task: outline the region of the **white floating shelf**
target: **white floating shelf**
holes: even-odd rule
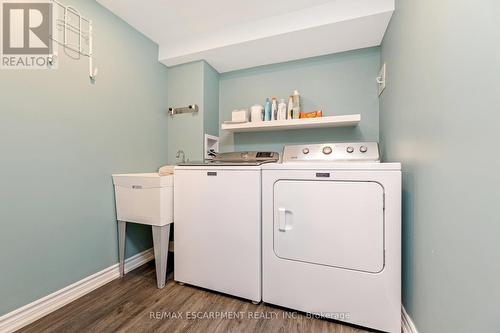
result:
[[[250,132],[273,131],[286,130],[303,129],[316,128],[339,127],[357,126],[361,119],[361,114],[354,114],[352,115],[330,116],[326,117],[297,119],[256,122],[251,122],[236,124],[222,124],[220,129],[235,133],[238,132]]]

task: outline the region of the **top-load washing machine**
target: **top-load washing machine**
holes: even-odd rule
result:
[[[263,262],[263,301],[269,303],[358,325],[395,333],[401,330],[401,169],[400,163],[379,163],[378,143],[338,143],[314,145],[285,146],[281,163],[262,166]]]
[[[218,154],[213,160],[198,162],[189,162],[175,167],[174,188],[174,224],[175,242],[174,277],[176,281],[209,289],[248,299],[256,303],[261,301],[261,167],[263,163],[277,162],[279,154],[272,152],[235,152]]]

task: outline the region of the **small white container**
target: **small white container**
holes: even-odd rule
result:
[[[249,115],[248,110],[244,109],[240,109],[242,110],[236,110],[232,111],[232,122],[248,122],[249,120]]]
[[[173,175],[163,176],[159,176],[158,173],[142,173],[140,174],[113,174],[113,181],[115,189],[115,194],[117,217],[118,221],[132,222],[156,226],[162,226],[173,222]]]
[[[251,114],[251,122],[260,122],[264,120],[264,109],[262,105],[254,105],[250,108]]]

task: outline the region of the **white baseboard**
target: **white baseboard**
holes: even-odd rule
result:
[[[412,320],[406,311],[403,305],[402,307],[402,333],[418,333],[417,329]]]
[[[103,270],[74,283],[68,286],[42,298],[4,315],[0,317],[0,332],[5,333],[11,333],[47,315],[56,310],[119,277],[119,265],[115,264]],[[125,273],[129,272],[138,267],[154,259],[154,253],[152,248],[135,255],[125,260]],[[402,333],[418,333],[416,327],[403,306],[402,307]]]
[[[115,264],[103,270],[74,283],[68,286],[42,298],[4,315],[0,317],[0,332],[5,333],[11,333],[43,317],[69,303],[102,286],[115,279],[119,278],[119,264]],[[125,272],[128,272],[154,259],[153,249],[151,248],[126,259],[125,264]]]

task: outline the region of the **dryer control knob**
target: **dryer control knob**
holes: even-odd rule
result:
[[[368,149],[366,146],[361,146],[360,149],[361,154],[362,153],[366,153]]]
[[[302,152],[304,153],[302,154],[308,154],[309,153],[309,149],[307,148],[303,148]]]
[[[324,147],[322,151],[323,151],[324,154],[328,155],[332,153],[332,148],[329,146],[325,146],[327,147]]]
[[[354,148],[350,146],[348,147],[347,147],[346,151],[349,153],[353,153],[354,152]]]

